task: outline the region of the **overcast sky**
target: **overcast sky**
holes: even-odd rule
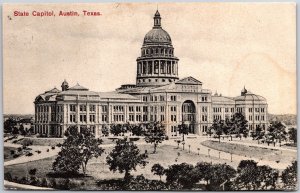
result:
[[[33,102],[36,96],[55,87],[59,88],[65,78],[71,87],[77,83],[95,91],[111,91],[125,83],[135,83],[136,69],[136,59],[140,54],[140,50],[145,34],[153,27],[153,17],[158,4],[109,4],[40,5],[21,5],[5,6],[3,10],[4,66],[4,113],[34,113],[34,106]],[[238,96],[244,86],[253,93],[264,96],[268,101],[270,113],[280,114],[289,113],[296,114],[296,10],[294,4],[272,3],[186,3],[159,3],[158,8],[162,18],[162,26],[170,35],[175,49],[174,53],[179,59],[179,77],[192,76],[203,82],[203,88],[212,90],[227,96]],[[13,11],[27,11],[31,14],[33,10],[40,11],[53,10],[57,17],[17,17],[13,16]],[[64,11],[78,11],[82,16],[77,17],[58,17],[59,10]],[[103,16],[95,17],[86,17],[82,15],[82,10],[93,11],[100,11]]]

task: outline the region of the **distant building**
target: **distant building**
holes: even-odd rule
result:
[[[137,67],[136,84],[124,84],[119,88],[112,92],[94,92],[78,84],[69,88],[68,82],[64,81],[61,86],[62,90],[55,88],[37,96],[34,102],[35,106],[35,132],[46,135],[50,137],[62,137],[64,132],[70,125],[77,125],[79,130],[90,127],[98,138],[101,134],[101,127],[112,124],[135,123],[135,124],[155,121],[159,121],[165,126],[166,132],[170,137],[179,135],[177,129],[178,125],[184,123],[189,126],[189,132],[198,135],[206,135],[207,130],[212,124],[214,119],[221,119],[230,118],[234,113],[239,112],[243,113],[248,121],[249,130],[252,131],[259,126],[265,129],[268,123],[267,116],[268,105],[264,97],[254,94],[244,88],[243,89],[240,96],[234,97],[230,97],[222,96],[216,93],[213,96],[210,90],[202,88],[202,82],[192,77],[187,77],[180,80],[178,76],[178,58],[174,56],[174,49],[170,36],[161,26],[161,18],[158,10],[154,16],[154,26],[146,35],[141,50],[141,56],[137,58]]]

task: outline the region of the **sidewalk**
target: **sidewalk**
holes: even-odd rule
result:
[[[30,185],[20,184],[12,182],[11,182],[4,180],[4,188],[7,190],[12,190],[16,189],[16,190],[20,189],[31,190],[53,190],[55,189],[43,187],[34,186]]]

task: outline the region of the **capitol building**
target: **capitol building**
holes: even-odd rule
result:
[[[210,89],[204,89],[202,82],[192,77],[179,78],[178,73],[179,58],[176,57],[174,49],[170,35],[162,28],[160,12],[156,11],[154,18],[154,26],[145,36],[141,50],[141,54],[137,59],[136,84],[126,84],[122,85],[113,92],[102,92],[90,91],[89,89],[78,84],[74,86],[69,86],[66,80],[61,84],[61,90],[54,88],[39,95],[35,99],[35,133],[49,137],[63,137],[64,132],[70,125],[76,125],[79,131],[87,127],[91,128],[96,137],[100,137],[102,128],[114,124],[123,124],[128,123],[137,124],[157,121],[161,122],[165,129],[167,135],[171,137],[179,135],[178,130],[178,125],[185,124],[189,126],[189,132],[198,135],[206,135],[207,130],[212,124],[214,120],[229,118],[235,113],[239,112],[243,113],[248,122],[248,127],[250,131],[254,131],[257,127],[266,128],[268,124],[267,116],[268,106],[266,99],[263,97],[252,93],[245,88],[242,89],[239,96],[233,97],[223,96],[216,93],[213,94]]]

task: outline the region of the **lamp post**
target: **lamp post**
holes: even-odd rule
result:
[[[189,153],[190,153],[190,149],[191,145],[188,145],[189,149]]]
[[[219,160],[220,158],[220,154],[221,152],[219,150]]]
[[[232,161],[232,153],[230,153],[231,157],[231,163]]]
[[[208,149],[208,157],[210,157],[210,150],[212,149]]]
[[[200,148],[197,148],[198,152],[198,156],[199,154]]]
[[[183,151],[184,149],[185,142],[183,141],[182,143],[183,147]]]

